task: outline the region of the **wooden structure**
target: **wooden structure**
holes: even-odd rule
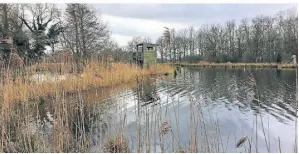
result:
[[[24,66],[24,62],[22,58],[17,54],[17,50],[15,48],[11,48],[10,61],[11,59],[10,63],[12,66],[22,68]]]
[[[157,55],[156,46],[155,44],[147,43],[141,43],[136,45],[137,49],[135,53],[134,51],[132,55],[133,62],[142,67],[143,68],[144,66],[155,65],[156,67],[157,59]]]
[[[24,61],[23,60],[17,53],[17,49],[13,47],[13,41],[12,36],[11,38],[9,34],[8,36],[5,37],[0,39],[0,47],[2,51],[1,56],[2,57],[4,58],[4,61],[7,60],[10,60],[10,64],[12,64],[14,66],[22,66],[24,65]],[[9,61],[5,61],[7,62]],[[7,57],[8,56],[10,57]]]
[[[0,47],[3,52],[11,52],[11,50],[13,47],[13,41],[12,37],[6,36],[8,37],[1,38],[0,41]]]
[[[13,43],[12,39],[13,38],[8,36],[1,39],[1,46],[6,46],[11,48]]]

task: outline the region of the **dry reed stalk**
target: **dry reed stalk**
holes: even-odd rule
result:
[[[246,136],[242,136],[238,141],[236,144],[237,149],[238,148],[242,146],[247,140],[249,138]]]
[[[109,139],[105,145],[104,148],[104,152],[113,153],[129,153],[130,151],[128,144],[128,140],[125,138],[121,136],[117,136],[112,139]]]
[[[281,147],[280,138],[278,137],[279,149],[280,154],[281,152]]]

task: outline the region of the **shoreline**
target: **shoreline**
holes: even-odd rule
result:
[[[269,68],[286,69],[297,69],[298,65],[296,64],[288,64],[270,63],[170,63],[171,65],[185,67],[191,66],[192,67],[204,67],[211,68],[215,67],[230,68]]]

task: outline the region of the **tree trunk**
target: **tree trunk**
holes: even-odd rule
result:
[[[82,7],[81,6],[79,13],[80,11],[80,30],[82,42],[82,46],[83,58],[83,64],[85,67],[86,63],[85,63],[87,60],[87,53],[86,53],[87,51],[85,38],[85,34],[83,22],[84,22],[83,19],[83,15],[84,17],[83,11],[84,11]],[[79,8],[79,5],[78,6]]]
[[[184,55],[184,60],[186,57],[186,47],[184,45],[183,49]]]
[[[163,64],[164,60],[164,56],[163,58],[164,51],[163,50],[163,46],[161,46],[160,57],[161,55],[161,61]]]
[[[7,37],[9,28],[8,20],[7,9],[7,4],[2,4],[3,8],[3,15],[4,29],[4,37]]]
[[[79,38],[78,25],[77,16],[76,18],[75,10],[73,10],[73,14],[75,25],[75,36],[76,44],[75,42],[76,46],[76,56],[75,60],[77,65],[77,73],[80,73],[80,60],[81,58],[79,46]]]

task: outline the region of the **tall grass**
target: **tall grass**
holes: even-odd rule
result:
[[[137,66],[128,64],[118,63],[108,67],[99,63],[90,62],[84,68],[82,74],[75,74],[70,72],[70,67],[59,63],[44,63],[28,66],[22,71],[13,68],[7,69],[2,69],[7,71],[1,72],[0,85],[0,109],[1,107],[0,130],[1,134],[0,147],[0,152],[88,152],[91,145],[92,136],[90,128],[87,125],[95,123],[92,115],[96,112],[87,111],[83,102],[82,91],[100,87],[111,87],[131,82],[137,77],[147,75],[163,73],[171,73],[173,70],[171,66],[158,64],[157,68],[152,66],[145,69],[141,69]],[[31,75],[44,74],[45,81],[41,82],[33,79]],[[74,102],[64,99],[71,94],[75,96]],[[56,80],[63,75],[63,81]],[[52,104],[49,107],[44,104]],[[102,107],[95,110],[97,111],[102,109]],[[45,103],[45,97],[48,102]]]
[[[141,69],[137,66],[133,65],[118,63],[109,68],[101,64],[91,62],[85,66],[82,74],[69,74],[65,73],[67,69],[61,64],[41,64],[38,66],[35,65],[28,68],[26,73],[23,75],[13,76],[11,71],[6,78],[0,79],[2,84],[0,84],[0,99],[3,104],[8,104],[14,102],[27,102],[31,99],[36,99],[42,96],[43,97],[53,96],[57,91],[75,92],[78,90],[84,90],[96,87],[107,87],[115,85],[123,84],[129,82],[133,80],[139,76],[147,75],[159,73],[169,73],[173,72],[173,68],[168,65],[159,64],[156,68],[152,66],[148,69]],[[62,81],[53,82],[47,81],[43,82],[39,82],[33,79],[31,75],[42,73],[39,71],[43,71],[44,77],[48,80],[55,78],[63,78]],[[58,69],[63,70],[58,72]],[[60,76],[62,71],[62,75],[64,76]]]

